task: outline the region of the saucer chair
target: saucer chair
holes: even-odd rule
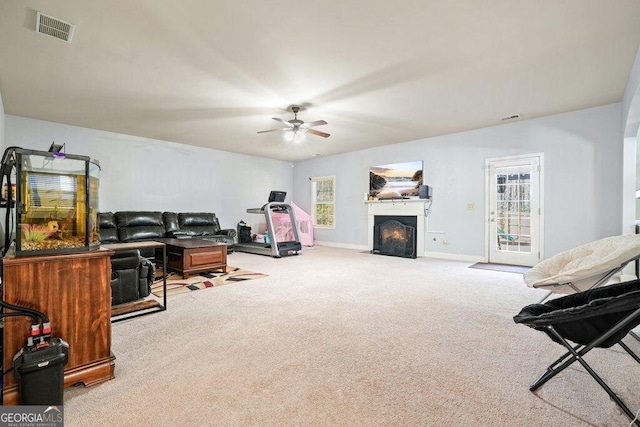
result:
[[[534,382],[529,388],[533,392],[577,360],[633,422],[640,427],[640,421],[624,402],[604,381],[582,357],[595,347],[608,348],[616,344],[620,345],[634,360],[640,364],[640,358],[621,340],[635,327],[640,324],[640,279],[619,284],[601,287],[553,299],[543,304],[534,304],[526,306],[514,318],[515,322],[546,333],[553,341],[565,347],[568,351],[548,367]],[[574,342],[575,346],[568,342]]]
[[[543,302],[553,293],[560,293],[569,294],[583,291],[606,284],[614,275],[622,270],[627,264],[640,258],[640,234],[631,234],[604,238],[575,248],[542,261],[526,272],[523,277],[525,282],[529,287],[549,290],[548,294],[539,302]]]

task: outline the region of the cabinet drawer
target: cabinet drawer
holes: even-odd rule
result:
[[[201,266],[206,265],[219,264],[223,262],[223,252],[219,250],[215,251],[216,252],[211,251],[207,252],[193,253],[190,254],[190,259],[188,264],[193,267]]]

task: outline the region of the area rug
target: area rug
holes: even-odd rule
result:
[[[217,272],[207,272],[191,276],[187,279],[183,279],[181,274],[175,273],[169,273],[167,277],[167,296],[175,295],[203,289],[225,285],[269,276],[266,274],[258,273],[231,266],[227,266],[227,273]],[[161,279],[155,281],[151,288],[153,295],[160,297],[164,297],[163,286],[163,282]]]
[[[528,271],[531,267],[527,266],[511,265],[506,264],[486,263],[475,263],[477,264],[470,265],[469,268],[483,269],[487,270],[507,272],[518,273],[523,274]]]

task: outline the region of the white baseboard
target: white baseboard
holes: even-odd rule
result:
[[[427,252],[423,253],[425,257],[442,259],[449,260],[469,262],[473,263],[482,262],[486,262],[486,258],[479,256],[464,255],[458,254],[454,254],[435,252]]]
[[[314,243],[321,246],[332,247],[349,249],[362,250],[367,251],[368,247],[365,245],[361,245],[345,244],[332,242],[316,241]]]
[[[449,260],[469,262],[473,263],[480,262],[486,262],[486,258],[479,256],[475,256],[455,254],[444,253],[436,252],[429,252],[427,251],[421,256],[425,257]],[[315,244],[322,246],[328,247],[332,247],[350,249],[365,251],[369,250],[368,246],[364,245],[360,245],[346,244],[331,242],[319,241],[315,241]]]

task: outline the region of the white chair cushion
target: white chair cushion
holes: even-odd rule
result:
[[[560,286],[567,283],[571,283],[579,289],[586,290],[612,270],[619,267],[640,255],[640,234],[614,236],[598,240],[559,254],[541,262],[524,274],[524,282],[531,287]],[[552,289],[553,292],[571,293],[576,291],[567,285],[565,289]]]

